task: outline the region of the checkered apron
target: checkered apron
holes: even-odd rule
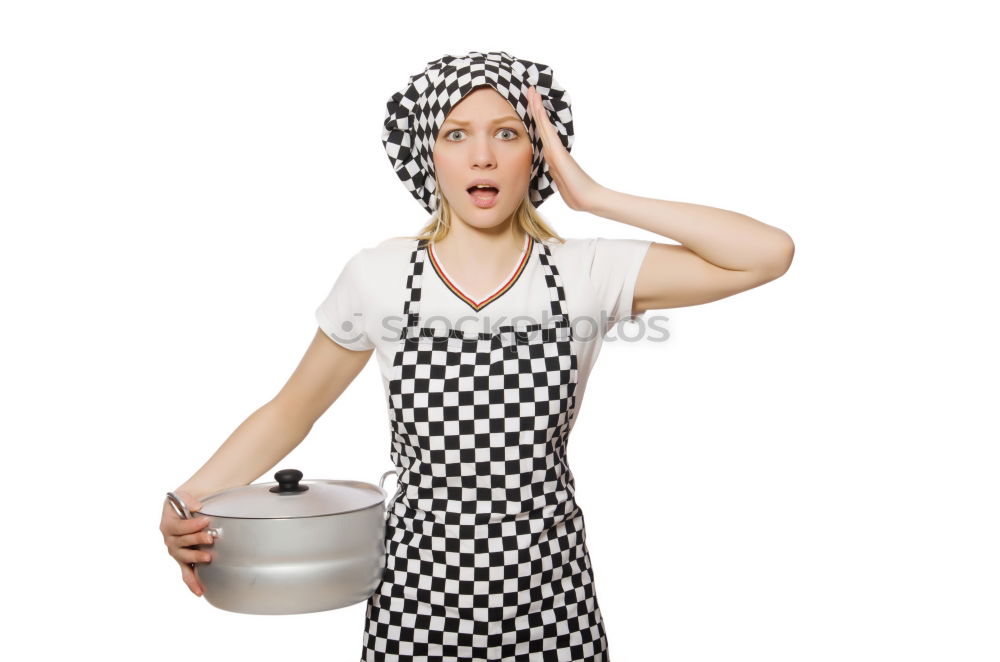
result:
[[[609,662],[605,629],[595,592],[582,512],[574,500],[575,487],[565,451],[574,410],[577,367],[561,278],[546,245],[533,241],[550,292],[552,319],[531,325],[498,327],[498,333],[439,332],[418,326],[426,242],[420,241],[411,254],[404,316],[407,321],[393,363],[388,395],[392,433],[391,456],[399,476],[399,489],[386,518],[386,565],[381,581],[367,604],[362,661],[423,662],[508,660]]]

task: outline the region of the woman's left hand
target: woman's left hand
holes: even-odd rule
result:
[[[555,182],[559,193],[570,208],[579,211],[589,211],[598,197],[601,186],[583,171],[564,146],[544,107],[540,96],[532,85],[528,92],[529,110],[539,132],[543,147],[543,157],[548,166],[550,175]]]

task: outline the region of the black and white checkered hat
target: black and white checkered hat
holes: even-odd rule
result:
[[[395,172],[414,197],[431,214],[436,210],[433,152],[436,137],[451,108],[474,89],[483,85],[489,85],[508,101],[524,123],[533,145],[533,159],[529,198],[536,208],[556,190],[543,158],[540,136],[529,111],[526,93],[531,85],[536,88],[565,148],[571,150],[574,136],[570,96],[554,79],[551,66],[515,58],[503,51],[483,53],[473,51],[463,56],[447,55],[428,63],[423,72],[410,77],[406,86],[393,94],[388,102],[382,137],[383,144]]]

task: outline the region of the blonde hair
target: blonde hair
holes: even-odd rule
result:
[[[526,194],[512,215],[514,224],[536,240],[543,242],[550,239],[554,239],[562,244],[566,240],[557,234],[540,215]],[[446,198],[440,194],[441,188],[435,176],[437,203],[437,209],[428,222],[416,236],[409,236],[405,238],[436,242],[442,240],[449,232],[451,223],[452,211]]]

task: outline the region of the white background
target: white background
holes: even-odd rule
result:
[[[569,447],[600,601],[614,662],[998,660],[997,398],[998,49],[986,2],[413,3],[202,2],[7,2],[0,11],[0,258],[5,316],[2,347],[5,646],[34,659],[73,659],[96,652],[111,660],[358,660],[365,605],[300,616],[250,616],[221,611],[188,591],[158,529],[164,493],[187,480],[246,417],[278,393],[317,329],[313,313],[349,256],[390,236],[415,233],[427,216],[394,175],[379,140],[386,100],[431,59],[494,49],[550,65],[572,99],[577,139],[571,155],[600,184],[626,193],[735,210],[789,232],[796,244],[795,262],[782,279],[713,304],[647,313],[669,317],[670,341],[605,344]],[[376,481],[390,465],[384,395],[374,359],[280,466],[301,468],[308,477]],[[567,208],[557,193],[539,210],[561,235],[671,239]]]

